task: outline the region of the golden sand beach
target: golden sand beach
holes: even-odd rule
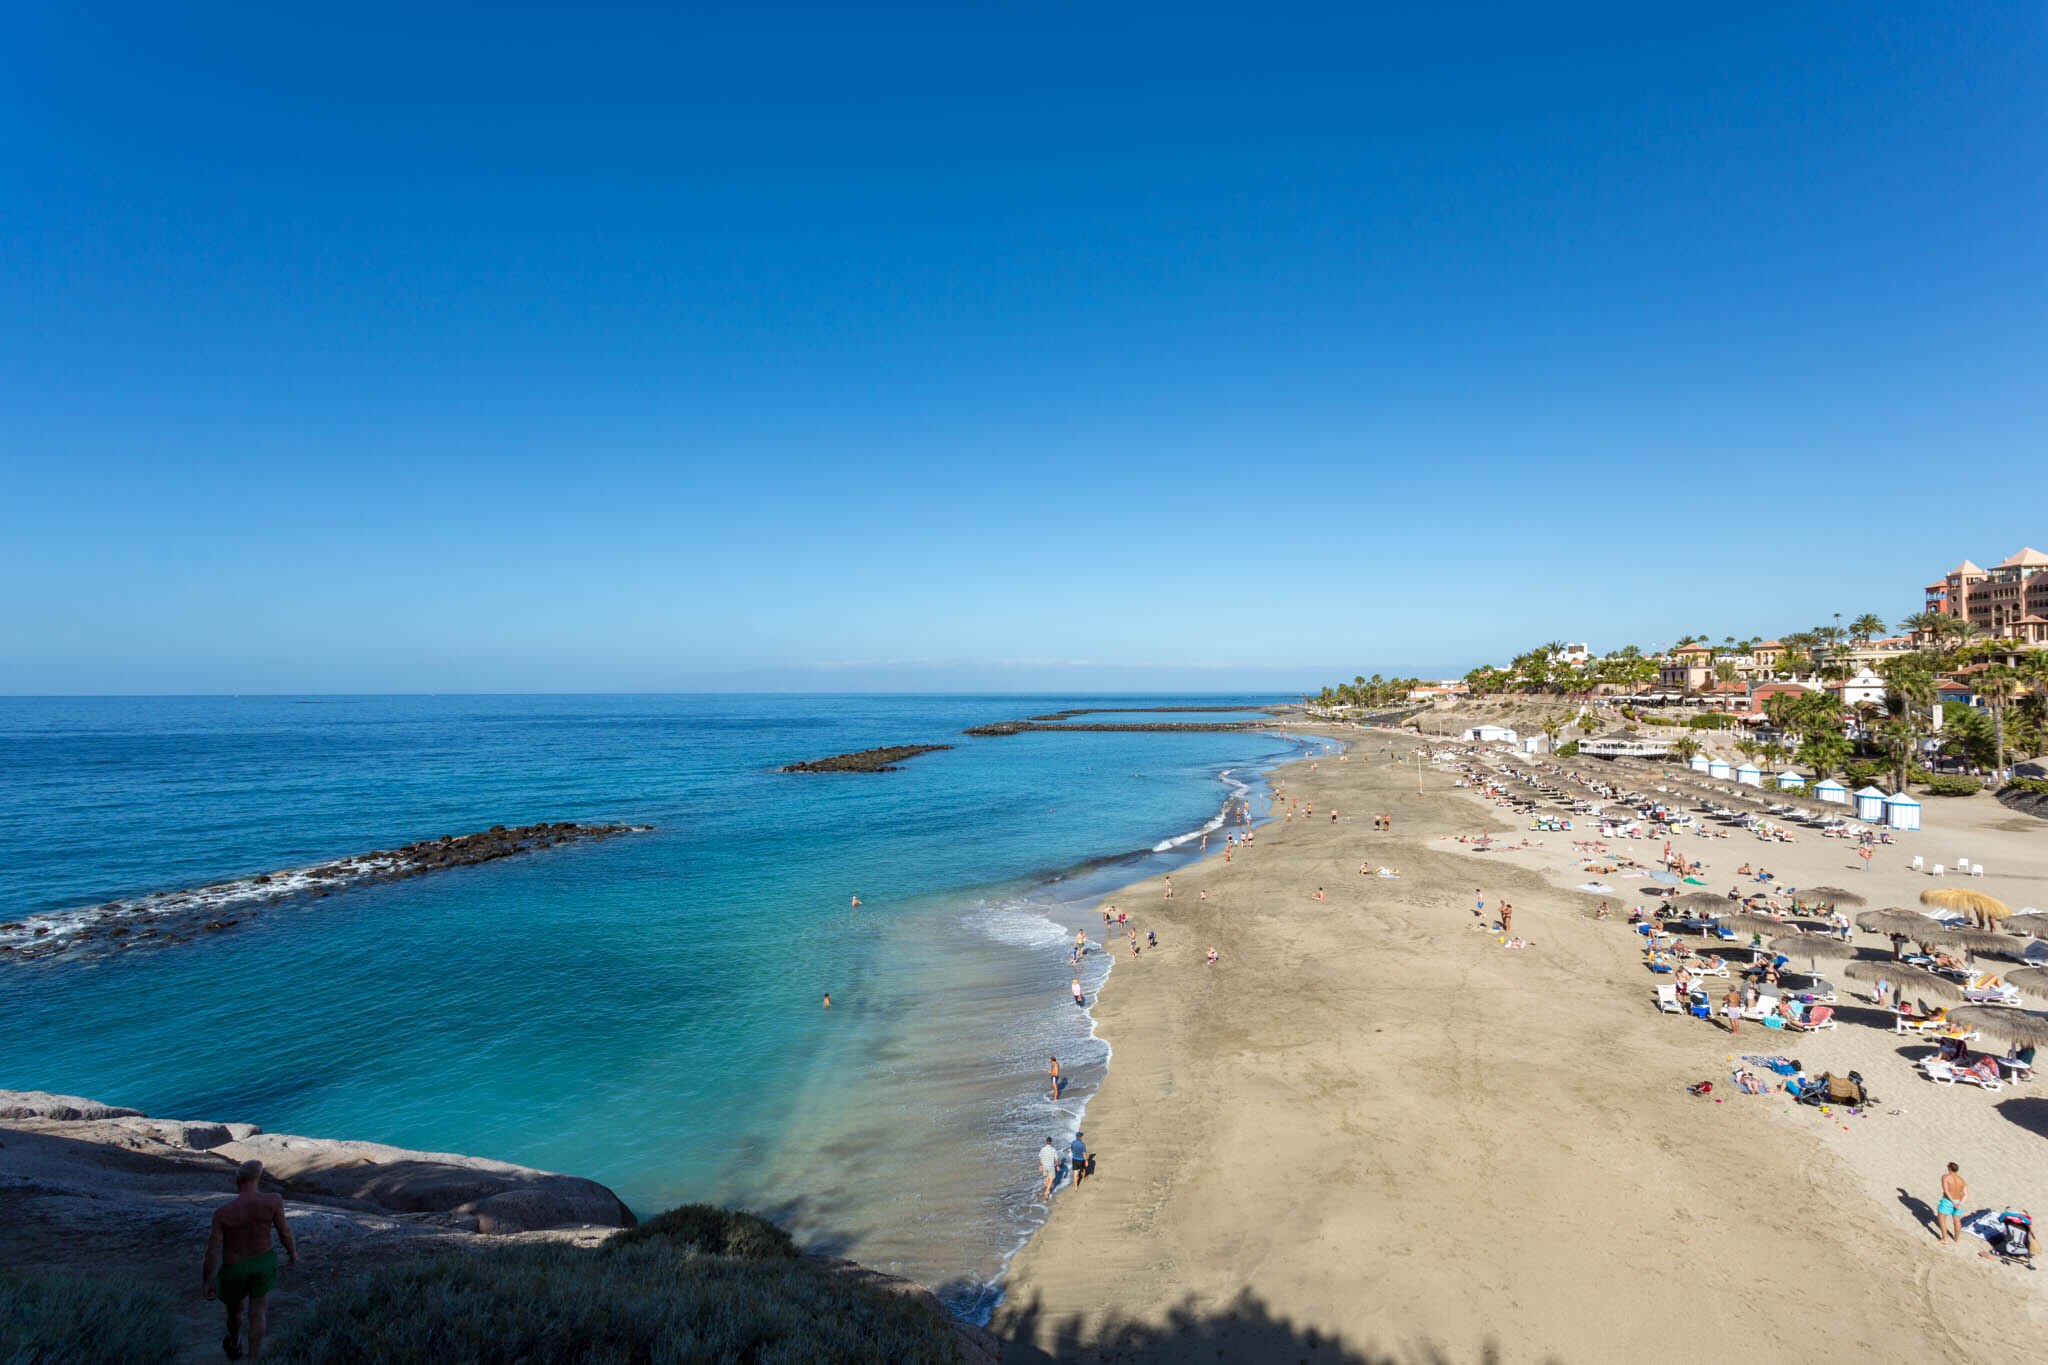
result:
[[[1638,939],[1623,921],[1592,919],[1574,833],[1535,834],[1413,754],[1416,736],[1349,731],[1350,754],[1283,768],[1276,779],[1313,817],[1274,820],[1227,863],[1218,851],[1174,880],[1128,887],[1115,900],[1161,947],[1118,962],[1096,1008],[1115,1057],[1084,1124],[1098,1175],[1056,1195],[1047,1224],[1015,1260],[996,1327],[1014,1360],[1615,1361],[1730,1353],[1743,1360],[2013,1360],[2036,1355],[2048,1320],[2048,1277],[1980,1259],[1981,1240],[1941,1246],[1930,1228],[1939,1174],[1952,1159],[1970,1183],[1970,1207],[2048,1209],[2048,1081],[1990,1093],[1920,1080],[1909,1061],[1932,1048],[1891,1032],[1860,986],[1841,980],[1840,1029],[1795,1037],[1751,1027],[1734,1041],[1717,1025],[1656,1010]],[[1970,884],[2018,903],[2048,904],[2048,825],[1982,800],[1928,804],[1927,826],[1857,870],[1851,844],[1807,834],[1790,844],[1686,836],[1678,845],[1722,892],[1745,860],[1771,868],[1783,883],[1853,886],[1875,905],[1910,905],[1931,880],[1908,861],[1982,860],[1992,874]],[[1812,1072],[1860,1070],[1878,1101],[1856,1115],[1733,1093],[1733,1059],[1749,1051],[1798,1056]],[[1513,904],[1522,951],[1475,927],[1474,891]],[[1487,830],[1532,840],[1528,848],[1480,854],[1450,837]],[[1653,864],[1662,843],[1641,840],[1623,850]],[[1399,868],[1398,880],[1359,873],[1361,864]],[[1710,1078],[1715,1097],[1694,1098],[1686,1086]],[[1614,882],[1620,907],[1641,883]]]

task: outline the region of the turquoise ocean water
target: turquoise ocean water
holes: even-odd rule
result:
[[[604,1180],[641,1213],[702,1198],[766,1210],[810,1244],[931,1283],[961,1313],[985,1313],[1005,1260],[1042,1215],[1032,1189],[1038,1143],[1071,1132],[1108,1056],[1068,994],[1071,935],[1100,894],[1194,855],[1197,831],[1240,789],[1263,810],[1262,771],[1302,749],[1274,733],[957,735],[964,726],[1079,706],[1257,705],[1275,698],[659,696],[0,699],[0,922],[299,865],[427,837],[545,819],[652,823],[653,831],[286,905],[204,941],[101,959],[0,963],[0,1086],[81,1094],[171,1117],[256,1120],[271,1129],[497,1157]],[[787,775],[777,764],[881,743],[956,743],[880,775]],[[1074,1081],[1057,1105],[1042,1080],[1054,1052]],[[1082,967],[1090,995],[1110,963],[1096,952]]]

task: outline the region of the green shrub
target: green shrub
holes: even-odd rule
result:
[[[1921,779],[1928,794],[1939,796],[1966,796],[1984,790],[1982,779],[1958,775],[1930,775]]]
[[[2006,790],[2016,790],[2041,795],[2048,795],[2048,779],[2013,777],[2006,784]]]
[[[713,1255],[733,1256],[752,1260],[797,1258],[800,1254],[792,1239],[780,1227],[754,1214],[705,1204],[690,1204],[665,1211],[614,1237],[604,1245],[607,1252],[642,1241],[657,1239]]]
[[[1714,712],[1707,712],[1691,717],[1688,722],[1689,728],[1705,730],[1729,730],[1737,724],[1736,718],[1730,714]]]
[[[764,1365],[798,1365],[821,1360],[928,1365],[959,1360],[959,1341],[945,1320],[921,1301],[860,1287],[799,1259],[711,1256],[657,1235],[601,1252],[558,1245],[526,1245],[394,1266],[357,1277],[324,1295],[280,1343],[279,1360],[307,1365],[442,1365],[453,1360],[483,1365],[685,1365],[690,1362],[746,1361]]]
[[[1565,742],[1556,751],[1558,757],[1569,757],[1576,756],[1580,751],[1580,743],[1577,739]]]
[[[177,1357],[177,1334],[169,1303],[159,1294],[130,1285],[61,1278],[25,1278],[0,1273],[0,1365],[168,1365]]]
[[[1871,785],[1888,776],[1891,770],[1888,766],[1868,760],[1857,760],[1849,763],[1844,767],[1843,778],[1844,782],[1853,789],[1859,789]]]

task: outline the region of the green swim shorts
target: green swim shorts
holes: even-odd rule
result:
[[[216,1291],[220,1301],[233,1307],[247,1297],[266,1297],[275,1287],[278,1270],[277,1252],[273,1249],[223,1266],[217,1277]]]

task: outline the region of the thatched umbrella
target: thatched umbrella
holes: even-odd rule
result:
[[[1986,894],[1965,888],[1932,888],[1921,893],[1919,899],[1922,904],[1970,915],[1981,927],[1990,927],[1996,922],[2012,916],[2011,908],[2003,902]]]
[[[1860,894],[1846,889],[1828,886],[1801,888],[1799,896],[1803,901],[1824,903],[1830,906],[1860,906],[1867,905],[1867,899]]]
[[[1925,943],[1946,927],[1939,921],[1923,913],[1892,907],[1864,912],[1855,918],[1856,925],[1864,931],[1886,935],[1892,942],[1893,959],[1898,958],[1900,942],[1908,940]]]
[[[2006,932],[2041,939],[2048,939],[2048,913],[2030,910],[2016,913],[2003,921],[2001,926]]]
[[[1849,962],[1843,972],[1852,979],[1874,983],[1887,982],[1896,987],[1900,993],[1910,992],[1917,997],[1956,1001],[1961,999],[1961,986],[1953,980],[1916,967],[1880,959],[1859,958]]]
[[[1948,1017],[1951,1022],[2016,1048],[2048,1046],[2048,1015],[1992,1006],[1971,1006],[1952,1011]]]
[[[1673,908],[1704,916],[1718,916],[1727,913],[1729,906],[1739,904],[1719,895],[1703,892],[1694,892],[1681,895],[1670,902]]]
[[[1818,978],[1817,961],[1824,958],[1834,961],[1847,961],[1857,958],[1857,950],[1853,945],[1833,936],[1822,934],[1790,934],[1771,939],[1768,948],[1774,953],[1795,961],[1802,958],[1809,962],[1808,977]]]
[[[1787,922],[1745,912],[1727,913],[1719,917],[1722,923],[1738,932],[1769,937],[1780,935],[1792,927]]]
[[[2010,970],[2003,975],[2007,983],[2013,985],[2029,998],[2048,1003],[2048,967],[2024,967]]]
[[[1932,935],[1920,941],[1960,949],[1969,955],[1992,954],[2019,958],[2028,945],[2028,941],[2013,935],[1993,931],[1960,926],[1937,926]]]

